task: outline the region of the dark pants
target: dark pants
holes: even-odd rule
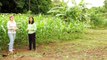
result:
[[[32,33],[34,34],[28,34],[29,38],[29,50],[33,49],[32,48],[32,44],[33,46],[34,51],[36,48],[36,35],[35,37],[36,33]]]

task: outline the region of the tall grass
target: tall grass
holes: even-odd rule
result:
[[[34,17],[35,21],[35,22],[37,25],[37,29],[36,33],[37,37],[37,44],[42,44],[59,41],[67,40],[71,40],[77,38],[81,38],[82,35],[80,34],[84,32],[85,28],[85,23],[76,21],[72,22],[71,22],[68,24],[64,21],[57,17],[50,16],[46,15],[42,15],[40,14],[38,15],[31,15]],[[21,47],[27,45],[28,43],[28,37],[26,29],[27,28],[28,20],[28,19],[30,15],[26,14],[1,14],[0,17],[0,48],[4,49],[4,46],[6,49],[8,45],[7,44],[9,43],[9,39],[7,33],[7,23],[9,19],[9,16],[13,15],[15,16],[15,20],[17,23],[17,27],[18,25],[19,30],[17,30],[17,34],[15,42],[15,46]]]

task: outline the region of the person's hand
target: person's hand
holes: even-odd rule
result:
[[[34,31],[34,30],[35,29],[31,30]]]
[[[10,29],[8,30],[12,30],[14,29]]]
[[[17,26],[15,29],[14,27],[14,31],[18,30]]]
[[[15,32],[17,29],[14,29]]]

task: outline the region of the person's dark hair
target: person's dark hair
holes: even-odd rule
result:
[[[34,18],[33,17],[29,17],[29,24],[33,24],[34,22]],[[30,18],[32,18],[32,22],[30,22]]]

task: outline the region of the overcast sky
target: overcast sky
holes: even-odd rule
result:
[[[104,0],[85,0],[85,2],[91,4],[86,6],[88,7],[86,8],[96,7],[103,6],[104,5],[103,1],[104,3]],[[63,0],[66,1],[64,2],[69,1],[68,4],[68,6],[73,6],[72,2],[69,0]],[[82,0],[75,0],[77,4]]]

